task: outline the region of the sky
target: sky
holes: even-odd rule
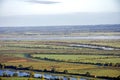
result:
[[[55,25],[53,26],[60,25],[91,25],[108,24],[120,24],[120,0],[0,0],[0,27],[23,26],[50,26]]]

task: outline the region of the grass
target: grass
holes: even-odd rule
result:
[[[59,54],[57,53],[68,54],[106,54],[115,55],[119,54],[120,50],[111,50],[113,51],[105,50],[101,50],[95,49],[85,48],[71,47],[66,45],[74,43],[76,42],[61,42],[57,41],[59,42],[53,41],[0,41],[0,53],[9,53],[7,54],[12,53],[46,53],[51,54],[49,53],[54,53]],[[81,43],[87,43],[86,41],[81,41]],[[117,42],[118,43],[117,46],[119,43],[119,41],[118,41],[114,44],[115,46]],[[80,43],[80,42],[75,41],[78,43]],[[91,42],[87,41],[90,43],[93,43]]]
[[[102,76],[107,76],[116,77],[120,75],[120,69],[108,68],[103,67],[105,68],[101,68],[97,69],[99,68],[87,69],[80,69],[76,70],[78,69],[74,70],[70,70],[69,72],[81,73],[85,74],[83,73],[90,72],[91,75]]]
[[[97,63],[120,63],[120,57],[116,56],[109,56],[95,55],[59,55],[53,54],[49,55],[39,54],[33,54],[32,57],[37,58],[35,57],[39,58],[43,58],[44,59],[45,58],[52,59],[60,61],[76,62],[84,62]]]
[[[33,68],[36,69],[44,70],[45,69],[50,70],[53,68],[51,67],[55,67],[57,71],[63,72],[62,71],[66,70],[70,71],[68,70],[82,69],[86,69],[90,68],[88,69],[95,68],[98,66],[90,65],[79,64],[75,64],[62,62],[57,63],[59,62],[44,61],[40,60],[41,61],[36,62],[38,61],[34,62],[23,62],[19,63],[21,62],[17,63],[10,62],[8,63],[4,63],[7,65],[12,65],[17,66],[21,64],[22,65],[25,67],[31,66],[35,67]]]

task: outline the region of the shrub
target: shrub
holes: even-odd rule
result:
[[[41,80],[45,80],[43,76],[42,75]]]
[[[23,68],[23,64],[22,66],[21,64],[17,67],[22,68]]]
[[[4,72],[3,75],[3,77],[7,77],[8,76],[6,72]]]
[[[18,73],[14,73],[13,76],[14,77],[18,77]]]
[[[51,73],[52,71],[53,73],[57,71],[56,70],[54,67],[51,69]]]
[[[86,72],[86,76],[90,76],[90,73],[88,72]]]
[[[34,72],[30,72],[30,77],[34,77],[35,72],[34,74]]]
[[[66,70],[62,71],[66,74],[68,73],[68,70]]]
[[[45,72],[47,72],[47,69],[42,70]]]

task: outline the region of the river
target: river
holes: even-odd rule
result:
[[[106,46],[108,47],[104,46],[93,45],[87,44],[71,44],[68,46],[75,47],[88,48],[94,49],[105,50],[120,50],[119,48],[111,47],[110,47]]]
[[[57,75],[48,73],[35,73],[34,76],[36,78],[42,77],[42,76],[47,79],[51,79],[54,80],[60,78],[64,80],[68,80],[69,77],[70,79],[71,80],[88,80],[85,78],[81,78],[70,76]],[[30,75],[29,72],[26,72],[14,70],[0,70],[0,76],[4,75],[3,74],[3,73],[7,73],[6,74],[11,76],[15,73],[17,73],[19,77],[29,76]]]
[[[10,38],[6,37],[1,37],[0,40],[108,40],[106,39],[111,40],[119,40],[120,38],[120,36],[66,36],[64,37],[60,36],[56,37],[58,36],[51,37],[53,36],[49,37],[50,36],[44,37],[36,37],[32,36],[30,37],[8,37]]]

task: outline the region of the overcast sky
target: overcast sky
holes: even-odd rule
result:
[[[8,26],[43,26],[60,25],[87,25],[104,24],[120,24],[120,0],[0,0],[0,25],[1,27]]]

